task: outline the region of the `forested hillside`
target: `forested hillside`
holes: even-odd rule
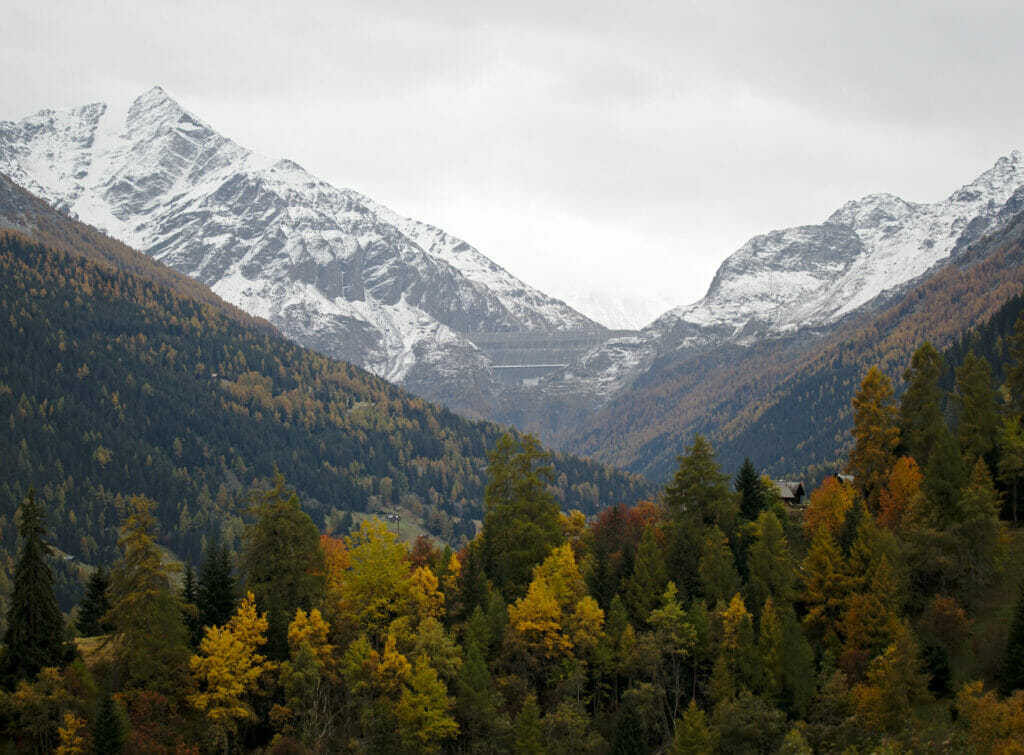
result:
[[[941,349],[954,344],[965,332],[993,315],[1008,299],[1020,293],[1024,278],[1024,215],[1018,214],[997,234],[979,240],[959,252],[953,262],[911,289],[891,306],[847,323],[839,331],[808,349],[804,336],[773,340],[743,348],[733,346],[705,353],[662,369],[653,369],[601,416],[601,427],[576,446],[591,454],[601,447],[612,450],[603,457],[659,480],[668,479],[679,447],[697,432],[706,433],[717,446],[724,468],[735,470],[748,455],[774,476],[790,477],[836,470],[836,462],[849,448],[850,401],[861,373],[875,363],[898,382],[915,344],[928,340]]]
[[[248,487],[279,469],[296,489],[318,527],[343,530],[352,520],[346,513],[401,506],[421,517],[436,536],[454,544],[473,535],[482,516],[486,453],[503,431],[495,425],[469,421],[408,395],[364,371],[296,346],[260,323],[210,301],[188,297],[143,277],[5,233],[0,241],[0,316],[5,328],[0,366],[0,414],[7,424],[2,450],[11,465],[0,486],[0,526],[6,553],[14,553],[13,511],[31,484],[50,507],[58,548],[87,565],[111,561],[126,496],[142,494],[155,500],[161,542],[183,559],[197,560],[207,539],[216,534],[233,549],[238,547]],[[560,504],[592,513],[608,503],[640,500],[650,492],[644,481],[583,460],[557,454],[552,485]]]
[[[0,717],[8,743],[19,750],[122,752],[618,753],[1013,752],[1024,732],[1024,537],[998,513],[1024,479],[1024,323],[1021,319],[1009,344],[1008,402],[994,391],[986,362],[970,351],[955,369],[958,413],[951,424],[942,417],[941,355],[926,342],[913,351],[910,387],[897,402],[889,378],[874,366],[862,376],[852,405],[850,479],[828,478],[800,509],[783,506],[775,486],[746,463],[733,481],[723,473],[707,440],[696,435],[658,501],[604,508],[592,521],[562,512],[545,478],[545,456],[534,440],[502,436],[489,451],[483,529],[458,553],[421,539],[407,547],[380,521],[369,520],[343,538],[322,535],[280,475],[254,491],[237,556],[215,541],[179,585],[157,549],[153,501],[136,495],[124,501],[116,559],[91,575],[89,592],[75,611],[76,642],[64,642],[50,574],[45,507],[30,490],[19,504],[20,545],[0,663]]]

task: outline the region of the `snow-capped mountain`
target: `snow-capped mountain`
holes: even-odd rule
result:
[[[846,317],[867,307],[880,305],[922,276],[946,263],[958,249],[998,227],[1024,204],[1024,154],[1014,150],[970,183],[943,200],[928,204],[911,203],[890,194],[875,194],[843,205],[821,224],[780,230],[754,237],[723,262],[703,299],[668,311],[636,335],[613,338],[582,356],[577,362],[541,382],[550,395],[587,393],[600,402],[610,399],[658,360],[727,343],[743,344],[780,335],[825,333]]]
[[[406,218],[356,192],[333,187],[289,161],[266,159],[221,136],[156,87],[137,98],[125,111],[99,103],[62,111],[44,111],[18,122],[0,122],[0,172],[65,211],[206,284],[226,300],[268,320],[298,342],[358,364],[423,394],[455,404],[494,390],[489,360],[465,335],[478,332],[599,331],[603,328],[567,306],[524,284],[464,242],[437,228]]]

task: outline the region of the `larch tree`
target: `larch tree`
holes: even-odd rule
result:
[[[61,666],[69,654],[63,640],[64,620],[56,601],[53,573],[49,563],[53,553],[51,547],[44,539],[47,534],[42,507],[36,500],[34,489],[30,488],[19,509],[18,534],[21,541],[21,551],[14,570],[12,591],[6,617],[7,627],[3,640],[6,650],[3,662],[5,675],[12,682],[22,679],[31,679],[44,667]]]
[[[173,695],[184,687],[182,681],[187,674],[188,642],[179,601],[171,581],[171,568],[166,564],[154,538],[156,522],[153,512],[154,502],[145,497],[135,496],[129,500],[118,543],[123,557],[113,567],[111,582],[111,609],[107,616],[112,625],[120,671],[131,686]]]
[[[872,366],[865,375],[852,401],[854,447],[849,456],[848,469],[872,510],[876,510],[881,492],[895,459],[895,450],[899,442],[899,427],[897,423],[897,413],[891,381],[877,366]]]
[[[204,714],[215,741],[227,751],[230,740],[242,722],[257,720],[251,699],[258,689],[261,678],[274,669],[275,664],[258,651],[264,643],[268,622],[265,615],[257,613],[254,596],[250,591],[236,612],[223,627],[208,627],[196,655],[191,657],[189,665],[199,690],[188,697],[190,704]]]

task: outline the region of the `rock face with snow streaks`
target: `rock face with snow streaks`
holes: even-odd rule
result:
[[[334,188],[289,161],[264,159],[216,133],[157,87],[139,97],[122,113],[100,103],[63,111],[44,111],[17,123],[0,123],[0,171],[57,207],[207,284],[223,298],[271,322],[300,343],[356,363],[422,394],[471,410],[486,407],[484,397],[499,390],[487,357],[466,335],[479,332],[600,332],[602,328],[565,305],[522,283],[466,243],[432,227],[403,217],[352,190]]]

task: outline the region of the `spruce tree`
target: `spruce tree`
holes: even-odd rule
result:
[[[1006,384],[1010,397],[1010,405],[1012,412],[1018,416],[1024,415],[1024,312],[1015,321],[1012,335],[1008,339],[1010,361],[1004,365]]]
[[[211,626],[223,626],[235,612],[237,602],[236,591],[236,580],[232,572],[231,556],[226,544],[215,538],[207,548],[205,559],[200,569],[196,595],[196,605],[198,609],[200,625],[204,627]]]
[[[64,620],[55,597],[53,573],[48,561],[53,555],[51,546],[43,540],[47,533],[42,506],[36,501],[35,490],[30,488],[19,509],[18,535],[22,543],[20,556],[14,570],[12,591],[6,619],[7,627],[3,640],[6,650],[4,661],[5,676],[11,681],[33,678],[43,667],[60,666],[66,658],[66,647],[63,640]]]
[[[743,463],[734,481],[734,486],[739,496],[740,513],[743,518],[751,521],[757,518],[760,513],[768,508],[772,501],[759,474],[749,458],[745,458]]]
[[[86,592],[80,604],[77,619],[77,626],[82,636],[88,637],[106,634],[112,628],[110,622],[104,618],[110,609],[109,589],[110,585],[110,572],[102,565],[94,570],[87,581]]]
[[[102,696],[90,730],[91,737],[91,752],[95,755],[115,755],[124,751],[129,728],[126,715],[123,709],[108,690]]]

